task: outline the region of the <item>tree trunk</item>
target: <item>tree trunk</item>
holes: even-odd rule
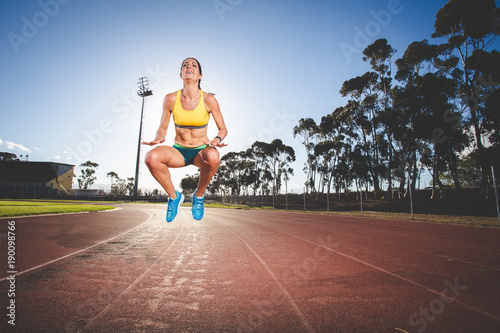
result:
[[[398,196],[399,199],[403,199],[404,197],[406,177],[403,177],[400,182]]]

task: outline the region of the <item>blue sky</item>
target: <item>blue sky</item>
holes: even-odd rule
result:
[[[184,57],[193,56],[200,60],[203,70],[202,89],[216,94],[229,131],[228,146],[220,150],[221,154],[246,149],[256,140],[268,141],[278,137],[296,150],[297,160],[292,166],[296,172],[288,187],[295,192],[302,192],[304,178],[302,170],[305,159],[304,149],[298,139],[293,138],[292,129],[301,118],[310,117],[319,122],[321,118],[346,102],[339,93],[342,83],[369,70],[369,64],[362,61],[361,49],[379,38],[386,38],[397,51],[395,58],[401,57],[410,42],[431,39],[436,12],[448,2],[444,0],[403,0],[299,1],[223,0],[183,1],[177,0],[115,1],[40,0],[34,1],[1,2],[1,40],[0,47],[2,56],[0,89],[3,97],[0,101],[0,150],[28,156],[30,161],[53,161],[77,165],[75,174],[79,174],[78,165],[87,160],[99,163],[96,183],[92,188],[107,187],[110,181],[105,174],[114,170],[121,178],[134,177],[141,106],[137,91],[138,77],[148,76],[154,95],[146,99],[143,135],[144,140],[153,140],[161,114],[161,104],[165,94],[183,88],[178,69]],[[150,189],[160,188],[141,162],[140,187]],[[176,184],[186,175],[197,171],[191,166],[173,171],[173,179]],[[216,127],[212,120],[208,136],[216,136]],[[174,130],[170,128],[166,142],[172,145]],[[152,148],[143,146],[142,155]]]

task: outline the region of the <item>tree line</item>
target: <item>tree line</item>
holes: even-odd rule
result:
[[[348,192],[352,189],[373,191],[376,198],[380,197],[385,186],[391,198],[395,192],[402,198],[408,189],[415,189],[424,168],[432,177],[432,197],[436,198],[437,188],[441,194],[447,186],[459,190],[463,188],[479,188],[482,197],[486,197],[492,183],[491,166],[500,166],[500,112],[500,53],[496,50],[489,50],[500,31],[500,12],[494,0],[451,0],[436,13],[435,31],[431,37],[445,42],[432,45],[428,40],[416,41],[410,44],[400,58],[394,59],[397,51],[382,37],[363,50],[363,60],[370,64],[370,70],[343,83],[339,93],[348,99],[347,103],[321,118],[319,124],[313,118],[302,118],[293,129],[294,137],[299,138],[307,153],[304,170],[307,176],[306,191],[312,193]],[[234,194],[277,194],[293,172],[288,164],[296,159],[293,150],[277,139],[270,143],[255,142],[247,151],[228,153],[222,157],[220,167],[209,188],[212,193],[221,195]],[[180,186],[194,191],[197,182],[197,175],[184,178]]]
[[[393,60],[396,52],[384,37],[363,49],[363,60],[371,65],[371,70],[343,83],[339,94],[348,98],[347,104],[322,117],[319,123],[310,118],[302,118],[293,130],[294,136],[299,138],[307,152],[306,170],[308,188],[312,193],[333,188],[338,192],[347,191],[352,187],[372,189],[378,198],[385,184],[391,194],[395,188],[401,197],[407,187],[414,189],[424,167],[432,176],[433,195],[437,188],[442,190],[449,185],[459,190],[465,187],[478,187],[484,198],[492,182],[491,165],[500,166],[499,108],[500,104],[500,53],[496,50],[488,51],[500,32],[500,16],[494,0],[469,1],[465,0],[450,0],[436,15],[434,38],[447,39],[443,44],[432,44],[427,40],[417,41],[410,44],[400,58]]]
[[[288,182],[294,171],[290,166],[296,159],[295,152],[293,148],[284,144],[281,139],[276,139],[269,143],[257,141],[253,143],[251,147],[246,150],[238,152],[230,152],[222,156],[219,168],[207,189],[208,193],[223,197],[229,195],[257,195],[257,193],[275,196],[283,189],[287,191]],[[196,189],[199,177],[199,173],[192,176],[187,176],[182,180],[180,185],[183,191],[191,192]]]
[[[111,181],[110,191],[106,194],[114,197],[120,197],[129,196],[133,195],[134,190],[135,178],[131,177],[124,179],[120,178],[116,172],[110,170],[106,175]],[[87,189],[92,186],[97,178],[95,174],[99,164],[89,160],[85,162],[80,164],[80,175],[77,177],[77,181],[79,189]],[[156,190],[151,193],[147,193],[150,195],[157,196],[159,192]],[[139,195],[142,195],[142,191],[140,191]]]

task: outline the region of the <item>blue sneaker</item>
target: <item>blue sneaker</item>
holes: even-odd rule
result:
[[[200,220],[203,218],[204,212],[204,196],[200,198],[195,196],[196,190],[192,195],[191,197],[193,205],[192,210],[192,215],[195,220]]]
[[[176,199],[169,198],[168,201],[168,205],[166,219],[167,222],[171,222],[177,217],[179,206],[183,203],[184,199],[184,195],[177,191],[176,192]]]

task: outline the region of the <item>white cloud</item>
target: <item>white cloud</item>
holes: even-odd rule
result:
[[[20,144],[18,144],[11,142],[7,141],[5,142],[6,144],[8,149],[17,149],[23,151],[21,152],[31,153],[31,150],[27,148]]]
[[[56,156],[46,157],[47,162],[48,161],[52,161],[56,160],[57,161],[62,159],[63,157],[60,155],[54,155]]]
[[[0,138],[0,146],[1,146],[3,142]]]

